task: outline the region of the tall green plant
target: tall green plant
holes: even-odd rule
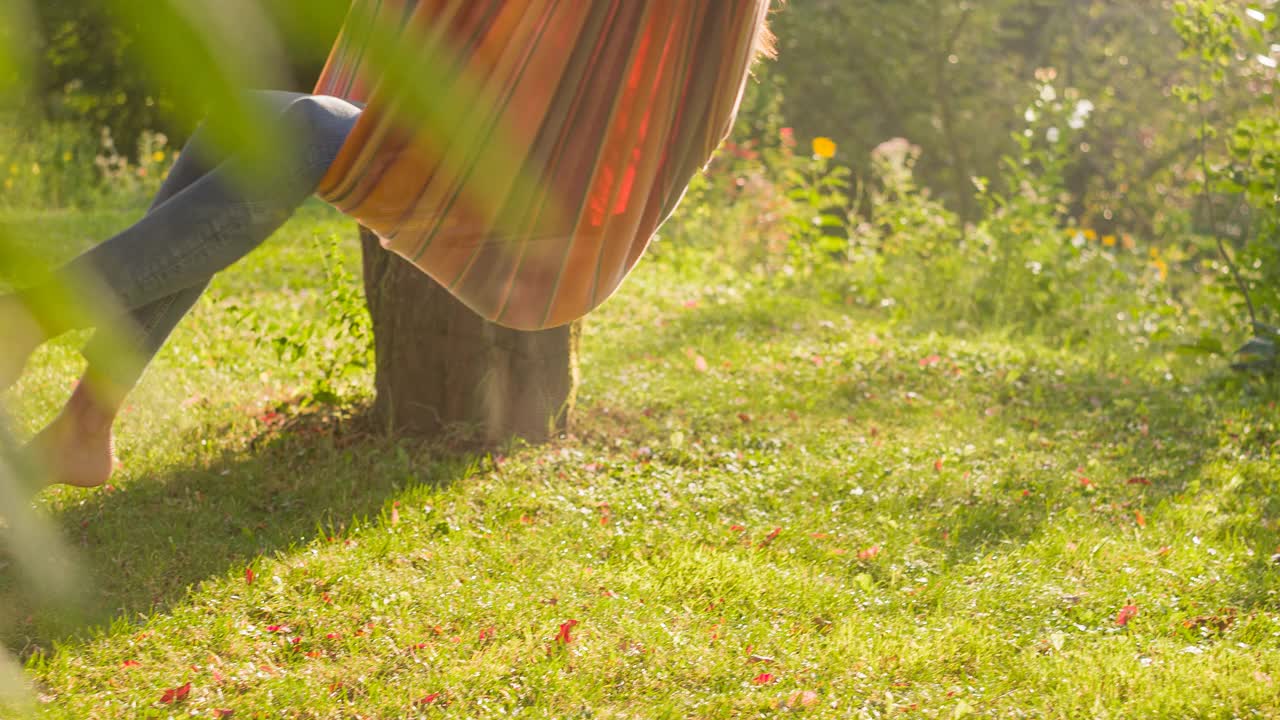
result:
[[[1274,45],[1280,23],[1276,14],[1256,6],[1223,0],[1185,0],[1175,4],[1175,27],[1184,44],[1183,56],[1196,66],[1192,81],[1176,88],[1176,96],[1194,112],[1198,122],[1195,146],[1195,163],[1199,177],[1192,186],[1201,199],[1201,230],[1213,239],[1220,257],[1222,270],[1238,291],[1237,297],[1254,335],[1238,352],[1237,368],[1272,375],[1280,374],[1280,330],[1275,325],[1280,306],[1280,112],[1275,104],[1278,81]],[[1213,123],[1211,109],[1225,86],[1247,84],[1259,98],[1252,110],[1228,123]]]

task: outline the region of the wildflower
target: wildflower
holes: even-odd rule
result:
[[[1085,238],[1090,241],[1098,241],[1098,235],[1096,231],[1092,229],[1085,229],[1084,234]]]
[[[63,163],[69,163],[72,161],[73,157],[72,153],[69,151],[65,151],[62,156]]]
[[[813,151],[815,156],[826,159],[830,159],[834,157],[837,151],[837,146],[835,142],[829,138],[825,137],[818,137],[813,140]]]
[[[152,156],[153,162],[158,164],[164,162],[165,158],[165,153],[160,151],[156,151]]]
[[[33,163],[31,167],[31,175],[38,175],[42,172],[39,163]]]
[[[1087,120],[1095,109],[1094,103],[1084,98],[1077,103],[1068,122],[1069,127],[1074,130],[1079,130],[1084,128]]]
[[[1102,238],[1102,245],[1109,247],[1114,247],[1117,243],[1117,237],[1114,235],[1107,235]]]
[[[1168,265],[1163,259],[1155,259],[1152,264],[1157,270],[1160,280],[1163,281],[1167,280],[1168,272]]]

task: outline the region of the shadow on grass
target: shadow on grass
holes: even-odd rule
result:
[[[17,591],[18,578],[0,562],[0,602],[15,602],[19,626],[9,628],[3,642],[13,651],[28,655],[70,638],[91,634],[119,620],[126,621],[176,603],[205,580],[239,576],[259,558],[294,549],[320,539],[340,536],[354,523],[374,522],[394,495],[412,486],[445,487],[466,476],[475,458],[440,455],[435,448],[370,432],[371,423],[363,413],[335,423],[288,422],[196,467],[172,468],[150,478],[137,478],[121,489],[99,491],[53,518],[79,554],[88,600],[75,610],[34,606]],[[196,447],[207,429],[188,438]]]

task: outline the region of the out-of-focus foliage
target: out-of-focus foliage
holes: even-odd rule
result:
[[[1073,88],[1096,105],[1095,118],[1078,140],[1064,176],[1077,213],[1104,230],[1163,231],[1181,222],[1181,177],[1195,148],[1194,123],[1172,92],[1195,68],[1178,54],[1181,44],[1173,26],[1173,2],[1162,0],[992,0],[958,3],[941,0],[902,0],[892,3],[837,0],[794,0],[774,16],[781,49],[775,72],[797,130],[803,135],[829,134],[842,143],[859,172],[868,173],[870,151],[889,138],[902,137],[923,148],[917,172],[922,183],[968,220],[977,219],[981,206],[972,200],[972,177],[998,178],[1000,157],[1015,150],[1008,137],[1021,127],[1027,89],[1039,68],[1055,68],[1060,88]],[[1209,111],[1216,123],[1259,101],[1246,84],[1224,87]]]
[[[1192,111],[1199,124],[1197,131],[1198,176],[1192,186],[1202,198],[1194,230],[1215,240],[1226,272],[1219,273],[1223,280],[1233,282],[1239,291],[1237,299],[1247,313],[1256,334],[1240,351],[1239,367],[1269,374],[1280,372],[1280,331],[1275,327],[1280,309],[1280,110],[1276,105],[1278,81],[1276,51],[1280,46],[1280,18],[1256,7],[1241,8],[1223,0],[1188,0],[1176,3],[1175,27],[1184,44],[1183,57],[1196,68],[1190,82],[1175,88],[1175,95]],[[1238,86],[1244,86],[1256,101],[1226,122],[1215,122],[1209,112],[1218,98]],[[1240,252],[1235,262],[1228,244]]]
[[[857,179],[830,158],[826,139],[801,144],[791,128],[778,128],[776,140],[732,142],[691,191],[689,210],[678,215],[663,233],[674,242],[661,243],[658,251],[679,256],[681,246],[717,242],[723,265],[735,268],[741,282],[767,283],[789,293],[816,294],[833,304],[874,309],[917,331],[1005,330],[1038,335],[1068,346],[1098,341],[1133,352],[1223,347],[1219,335],[1232,316],[1226,288],[1211,275],[1176,271],[1213,257],[1191,240],[1156,244],[1128,233],[1117,233],[1083,222],[1075,213],[1067,172],[1094,116],[1090,100],[1062,87],[1055,73],[1043,70],[1020,104],[1021,126],[1009,136],[1010,153],[1003,158],[992,181],[980,183],[971,196],[981,218],[967,225],[923,184],[918,171],[924,160],[924,149],[900,137],[881,143],[868,154],[869,171]],[[834,160],[849,160],[842,146]],[[751,238],[744,244],[726,239]]]
[[[277,54],[266,64],[257,52],[246,58],[258,64],[245,76],[251,85],[267,84],[276,89],[307,89],[318,74],[347,9],[348,0],[318,0],[302,3],[291,0],[262,0],[208,3],[150,3],[68,0],[43,0],[32,7],[37,27],[33,43],[35,72],[30,76],[40,114],[24,113],[23,119],[78,123],[96,130],[107,126],[122,147],[135,147],[145,131],[163,131],[180,137],[190,130],[191,121],[203,116],[214,96],[199,97],[195,108],[185,107],[194,98],[185,89],[206,93],[208,78],[191,77],[192,67],[168,79],[148,67],[147,59],[170,54],[175,48],[157,47],[157,38],[198,48],[211,38],[237,37],[254,49],[275,48]],[[238,53],[226,54],[227,47],[214,42],[210,48],[223,50],[215,67],[237,59]],[[164,35],[150,35],[147,27],[169,27]],[[181,31],[183,25],[201,34]]]

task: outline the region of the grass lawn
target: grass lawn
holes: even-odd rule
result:
[[[360,431],[352,416],[370,399],[367,371],[339,376],[343,408],[319,411],[296,400],[352,348],[352,339],[332,329],[317,237],[339,236],[351,273],[358,270],[353,227],[313,206],[262,251],[224,276],[158,359],[119,425],[122,467],[108,489],[46,491],[37,501],[73,551],[80,593],[62,605],[28,593],[13,561],[0,555],[0,638],[27,662],[33,713],[54,718],[747,717],[1280,717],[1279,415],[1274,391],[1235,384],[1170,355],[1104,347],[1057,348],[1005,333],[912,332],[868,311],[847,311],[735,279],[661,248],[584,328],[580,408],[573,434],[545,447],[515,447],[494,458],[447,458],[429,448]],[[73,337],[41,352],[26,380],[6,399],[20,434],[33,432],[63,400],[77,368]],[[8,214],[3,222],[62,256],[128,219],[125,214]],[[282,360],[259,338],[310,327],[314,352]]]

